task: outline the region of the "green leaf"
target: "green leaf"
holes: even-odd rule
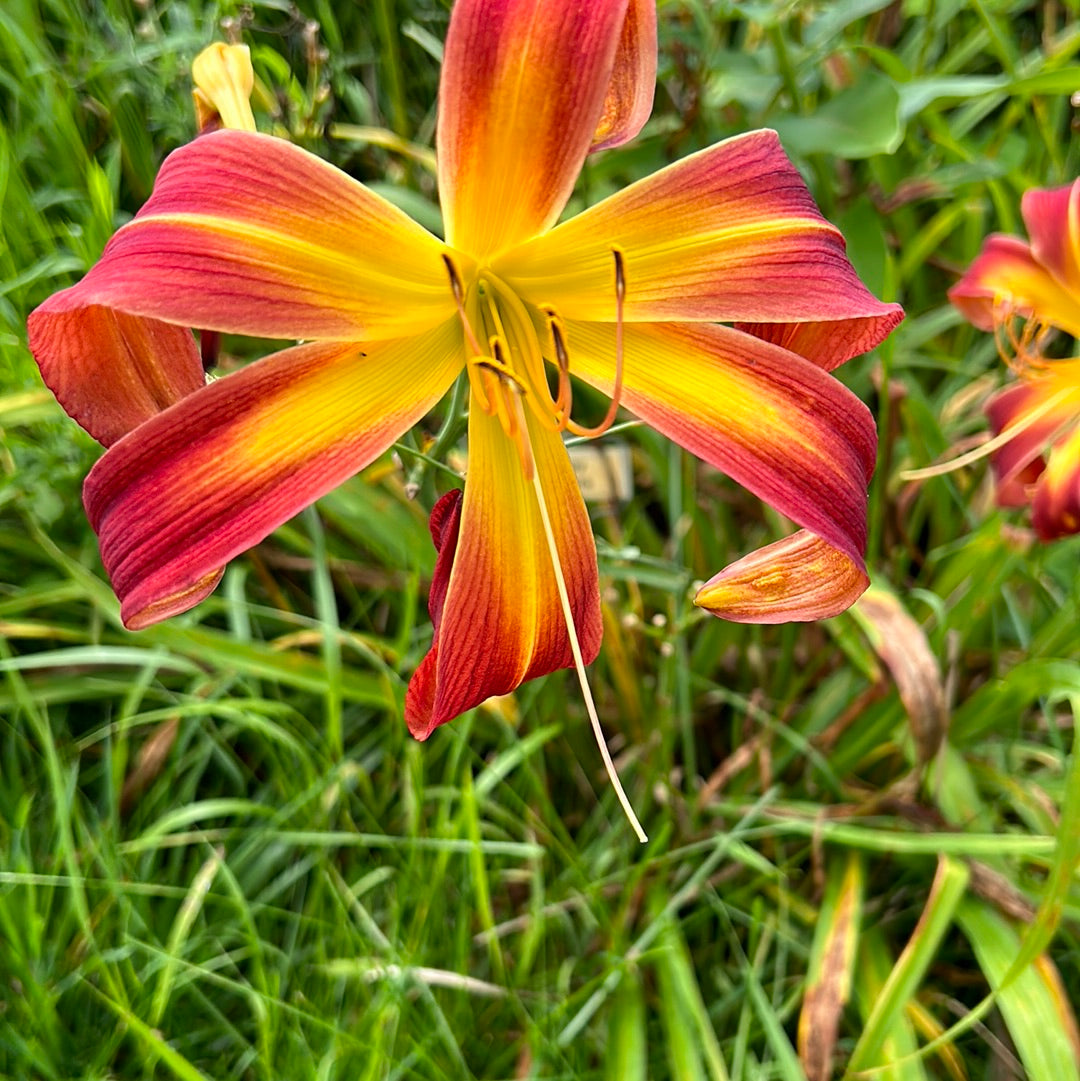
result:
[[[901,99],[894,82],[873,70],[866,72],[856,84],[840,92],[807,117],[779,115],[770,119],[787,150],[801,156],[827,154],[846,159],[857,159],[895,152],[903,138],[904,128],[900,112]]]
[[[1020,948],[1020,937],[1009,922],[986,903],[969,899],[957,909],[957,922],[971,944],[979,964],[997,998],[999,1008],[1030,1078],[1058,1081],[1080,1081],[1080,1070],[1067,1026],[1076,1022],[1064,990],[1048,962],[1032,964],[1007,985],[1001,985]]]

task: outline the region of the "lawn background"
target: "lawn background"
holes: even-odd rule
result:
[[[651,839],[638,846],[606,785],[572,674],[555,674],[414,743],[400,719],[405,683],[431,641],[425,603],[433,556],[425,516],[449,477],[414,454],[442,417],[232,565],[216,595],[190,613],[135,635],[124,631],[80,505],[80,482],[100,452],[43,390],[25,345],[25,315],[51,292],[77,279],[147,196],[163,155],[193,137],[189,61],[210,40],[247,41],[259,80],[257,123],[329,158],[438,230],[432,152],[438,65],[449,5],[431,0],[263,2],[3,0],[0,32],[0,1077],[41,1079],[638,1078],[719,1079],[932,1078],[1080,1079],[1077,853],[1080,846],[1080,757],[1073,752],[1080,687],[1077,539],[1040,546],[1020,512],[998,512],[984,462],[923,482],[902,475],[976,445],[986,428],[980,405],[1006,375],[990,337],[965,325],[944,296],[991,230],[1019,232],[1022,191],[1072,181],[1080,172],[1080,22],[1075,2],[661,3],[658,103],[640,139],[588,163],[570,211],[715,140],[759,125],[776,128],[871,289],[909,312],[888,343],[838,373],[872,406],[882,435],[869,524],[874,592],[852,612],[822,624],[769,628],[726,625],[692,608],[693,583],[790,527],[731,483],[642,427],[608,435],[632,454],[635,492],[625,505],[593,504],[605,605],[605,645],[591,678],[621,774]],[[260,348],[226,339],[236,364]]]

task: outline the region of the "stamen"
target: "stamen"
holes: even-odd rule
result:
[[[532,322],[524,306],[513,291],[483,280],[480,284],[480,295],[487,301],[488,309],[486,318],[496,332],[492,339],[514,344],[517,348],[521,375],[518,381],[524,392],[526,401],[537,420],[549,431],[562,431],[560,419],[556,415],[544,374],[544,361],[537,342]]]
[[[523,436],[511,398],[524,399],[537,422],[551,432],[569,432],[580,438],[594,438],[607,432],[615,421],[622,397],[624,362],[624,307],[626,292],[625,262],[622,252],[613,248],[616,307],[615,376],[609,408],[600,425],[585,427],[571,420],[573,396],[568,345],[564,323],[553,308],[544,309],[558,370],[557,395],[552,395],[534,321],[516,293],[494,277],[484,274],[476,283],[475,291],[466,296],[462,280],[449,253],[442,253],[455,305],[471,355],[466,365],[477,405],[488,415],[497,416],[504,431],[518,449],[527,476],[532,477],[532,458]],[[478,322],[474,331],[466,305]],[[488,349],[481,348],[481,335],[486,336]]]
[[[548,308],[543,311],[547,318],[558,369],[558,393],[554,403],[561,430],[565,428],[572,406],[572,386],[569,376],[569,360],[560,318],[554,309]]]
[[[568,633],[575,668],[591,725],[604,766],[622,809],[631,827],[641,843],[646,843],[648,839],[621,784],[604,737],[589,684],[572,609],[543,488],[538,473],[533,471],[531,478],[544,530],[561,605]],[[522,409],[521,420],[523,427],[526,423]],[[521,404],[519,399],[516,406],[521,410]]]
[[[993,307],[993,331],[999,355],[1008,367],[1020,377],[1030,378],[1032,373],[1045,370],[1047,363],[1044,355],[1047,342],[1053,332],[1053,328],[1034,315],[1023,315],[1009,300],[1000,297],[995,299]],[[1016,322],[1020,322],[1020,331],[1016,329]]]
[[[980,446],[949,461],[919,469],[902,471],[898,476],[903,482],[924,480],[952,472],[982,459],[1000,448],[1021,434],[1040,420],[1074,392],[1066,389],[1052,396],[1024,416],[1022,420],[1006,428],[996,436]],[[1060,432],[1055,432],[1048,441],[1052,442]],[[1066,428],[1073,422],[1069,421],[1061,427]]]
[[[472,357],[467,363],[466,369],[468,374],[471,392],[476,397],[476,402],[484,413],[490,416],[494,414],[495,408],[488,390],[485,379],[477,377],[477,371],[482,375],[489,374],[485,365],[487,361],[487,357]]]
[[[521,407],[521,398],[527,394],[525,387],[503,358],[502,342],[493,337],[491,341],[493,358],[477,360],[477,366],[482,372],[493,375],[498,379],[495,399],[497,416],[506,435],[515,446],[526,480],[534,477],[534,461]]]
[[[565,427],[574,435],[593,438],[604,434],[613,424],[619,408],[622,393],[624,361],[623,332],[623,312],[626,289],[626,283],[623,254],[617,249],[613,249],[615,266],[616,324],[616,373],[609,406],[607,413],[599,425],[591,428],[581,426],[567,417]]]
[[[442,258],[447,269],[450,280],[452,292],[459,317],[462,323],[467,342],[473,355],[477,356],[484,355],[479,342],[471,326],[464,307],[464,294],[462,285],[454,264],[449,255],[443,253]]]
[[[501,349],[498,349],[495,357],[482,356],[474,358],[471,362],[478,369],[493,373],[506,383],[519,395],[526,395],[526,389],[523,383],[507,364],[501,358]]]

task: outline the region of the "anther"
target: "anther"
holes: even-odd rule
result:
[[[460,280],[453,262],[447,254],[443,253],[442,258],[447,269],[450,280],[452,291],[455,301],[459,306],[463,306],[463,290]]]
[[[474,359],[473,364],[479,370],[491,373],[498,377],[502,385],[506,386],[519,395],[523,396],[527,393],[527,389],[522,381],[504,361],[498,355],[492,358],[488,357],[478,357]]]
[[[560,430],[564,430],[572,407],[572,386],[569,376],[569,360],[564,337],[557,313],[553,308],[545,308],[544,313],[547,319],[557,363],[558,373],[558,391],[554,402],[555,416]]]
[[[461,281],[453,261],[446,253],[442,253],[442,258],[450,279],[452,293],[460,320],[461,320],[466,340],[473,354],[481,354],[479,343],[468,319],[464,305],[464,293]]]

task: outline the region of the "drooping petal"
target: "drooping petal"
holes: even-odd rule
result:
[[[410,683],[406,700],[406,719],[412,735],[424,740],[437,727],[492,696],[509,693],[526,680],[572,665],[574,661],[533,484],[525,478],[517,453],[497,421],[473,405],[469,418],[469,462],[459,526],[455,502],[441,503],[433,531],[439,551],[431,603],[435,632],[432,646]],[[595,549],[588,517],[561,438],[527,418],[537,474],[543,486],[583,656],[589,664],[599,651],[602,634]]]
[[[185,326],[274,338],[359,340],[386,339],[434,327],[455,311],[442,254],[445,246],[393,206],[332,166],[279,138],[223,129],[204,136],[172,153],[161,168],[152,196],[134,220],[115,233],[101,259],[80,283],[63,294],[64,312],[97,305]],[[38,310],[45,319],[54,307],[52,300]]]
[[[636,324],[624,327],[624,380],[622,400],[626,407],[657,430],[729,476],[851,560],[861,571],[865,546],[867,483],[875,464],[876,434],[872,417],[863,403],[838,381],[804,358],[730,328],[705,324],[661,325]],[[613,383],[614,329],[607,325],[574,323],[567,325],[571,370],[608,393]]]
[[[1000,506],[1017,507],[1026,505],[1030,500],[1030,486],[1034,484],[1045,468],[1044,455],[1048,447],[1048,441],[1058,427],[1059,422],[1048,416],[1041,421],[1027,426],[990,456],[996,479],[995,498]],[[985,408],[994,436],[1024,420],[1031,410],[1038,407],[1043,401],[1042,394],[1026,381],[1009,386],[988,401]]]
[[[202,386],[205,378],[199,352],[188,329],[98,306],[82,303],[77,286],[54,294],[28,318],[28,341],[43,378],[67,413],[104,446],[111,444],[143,422]]]
[[[1033,256],[1066,289],[1073,295],[1074,304],[1080,306],[1080,180],[1069,185],[1052,189],[1030,189],[1022,197],[1021,209],[1030,240]]]
[[[785,155],[774,131],[756,131],[727,140],[678,162],[612,196],[550,231],[502,254],[492,265],[499,277],[539,307],[551,306],[567,319],[613,322],[616,316],[613,248],[622,252],[626,283],[624,318],[628,321],[736,321],[762,323],[827,323],[836,343],[833,352],[846,358],[879,342],[903,317],[899,306],[879,303],[862,284],[846,256],[843,236],[820,215],[799,173]]]
[[[227,45],[218,41],[202,50],[191,64],[194,84],[193,97],[199,131],[206,132],[222,127],[255,132],[256,126],[250,104],[250,98],[254,85],[254,75],[248,45]]]
[[[720,617],[737,622],[758,623],[775,623],[818,620],[834,616],[850,607],[868,587],[869,579],[861,560],[856,560],[806,530],[801,530],[751,553],[730,565],[703,585],[694,598],[694,603]]]
[[[542,231],[554,223],[570,195],[600,119],[611,78],[628,0],[458,0],[453,8],[445,45],[440,91],[437,149],[439,186],[448,243],[480,259]]]
[[[995,233],[985,241],[982,250],[965,273],[948,292],[949,299],[971,323],[983,330],[992,331],[1002,309],[1024,316],[1035,315],[1042,321],[1059,327],[1075,335],[1080,333],[1080,299],[1063,286],[1034,256],[1030,247],[1018,238]]]
[[[463,356],[460,325],[453,321],[417,337],[362,347],[347,343],[314,343],[285,350],[214,382],[152,418],[108,450],[88,476],[83,495],[91,524],[99,536],[103,561],[122,604],[120,613],[127,627],[138,628],[186,609],[207,593],[207,578],[233,557],[261,540],[280,524],[370,462],[438,400],[460,369]]]
[[[1058,443],[1049,454],[1046,467],[1037,483],[1032,504],[1032,524],[1040,539],[1048,541],[1080,532],[1080,436],[1075,431],[1070,437]]]
[[[600,120],[594,133],[591,150],[595,151],[622,145],[635,137],[644,125],[652,110],[656,78],[657,52],[656,0],[630,0],[623,25],[611,79]]]

